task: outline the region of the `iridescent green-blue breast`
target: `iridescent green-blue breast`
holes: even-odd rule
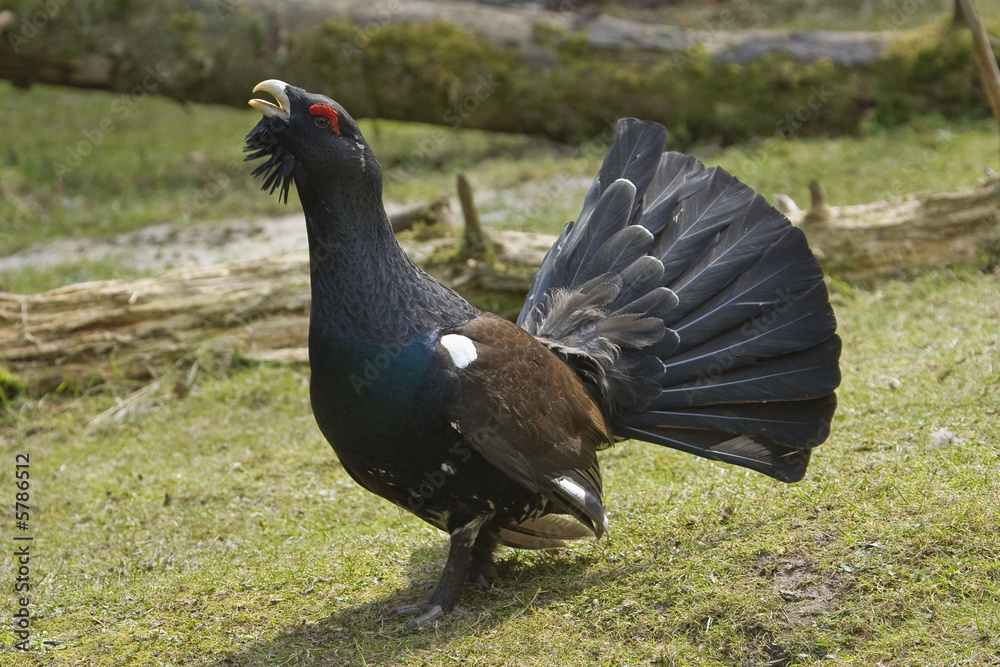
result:
[[[432,333],[418,337],[407,344],[391,343],[380,345],[346,337],[321,338],[315,335],[310,338],[311,398],[313,405],[323,407],[315,411],[319,425],[327,437],[336,440],[335,446],[366,438],[377,438],[396,433],[410,421],[429,373],[438,334]]]

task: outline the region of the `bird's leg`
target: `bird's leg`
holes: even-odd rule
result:
[[[483,589],[490,589],[496,577],[496,569],[493,559],[493,554],[498,542],[498,532],[488,530],[480,532],[473,546],[471,558],[471,565],[469,575],[469,581]]]
[[[397,611],[402,614],[413,613],[422,613],[419,617],[410,622],[407,626],[408,630],[453,611],[460,596],[461,588],[469,575],[474,545],[484,520],[483,516],[478,518],[451,532],[449,555],[441,576],[428,600],[424,604],[401,607]]]

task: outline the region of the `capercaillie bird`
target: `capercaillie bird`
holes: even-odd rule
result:
[[[576,221],[566,224],[538,272],[516,324],[480,310],[421,270],[397,244],[383,205],[381,168],[353,118],[334,100],[272,79],[255,86],[276,99],[250,101],[264,116],[246,137],[247,160],[266,158],[252,173],[263,176],[263,188],[286,198],[293,181],[304,210],[309,243],[312,298],[309,337],[311,406],[317,422],[346,471],[361,485],[450,534],[450,548],[443,574],[426,602],[406,608],[417,626],[455,608],[466,580],[488,587],[495,577],[493,557],[498,545],[547,549],[577,538],[599,537],[608,529],[597,452],[629,437],[755,470],[787,483],[803,478],[813,448],[826,440],[836,405],[841,345],[823,276],[803,233],[750,188],[720,168],[707,168],[692,157],[664,150],[667,131],[657,123],[624,118]]]

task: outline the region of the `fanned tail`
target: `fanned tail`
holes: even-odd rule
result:
[[[720,168],[707,168],[692,157],[663,150],[666,131],[656,123],[624,119],[577,221],[567,225],[544,261],[517,322],[562,357],[586,382],[610,418],[616,436],[637,438],[752,469],[786,482],[803,477],[811,451],[828,437],[840,380],[839,357],[841,346],[821,269],[809,249],[804,234],[750,188]]]

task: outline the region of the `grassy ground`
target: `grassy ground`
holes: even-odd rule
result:
[[[1000,429],[999,277],[979,274],[941,272],[868,290],[840,288],[835,297],[845,347],[841,404],[832,438],[818,450],[806,481],[789,487],[755,474],[639,443],[623,444],[603,456],[611,537],[556,553],[503,552],[494,591],[467,591],[465,605],[473,616],[454,616],[407,635],[393,607],[421,599],[445,558],[444,536],[352,484],[318,433],[308,410],[305,369],[255,367],[199,376],[185,398],[170,398],[126,423],[87,431],[86,424],[115,400],[106,393],[9,405],[3,413],[0,453],[9,472],[18,452],[31,455],[31,637],[38,655],[18,656],[5,638],[4,664],[462,665],[977,665],[1000,664],[1000,508]],[[4,498],[14,499],[13,478],[8,472],[0,485]],[[4,561],[5,579],[14,579],[12,564]]]
[[[421,599],[446,559],[444,535],[355,486],[339,466],[308,413],[307,369],[263,366],[201,370],[189,391],[167,391],[155,405],[120,424],[88,429],[90,421],[136,387],[121,385],[81,395],[9,402],[0,413],[0,498],[13,506],[16,455],[30,455],[30,523],[30,600],[33,655],[14,652],[12,632],[0,634],[0,663],[18,665],[572,665],[1000,665],[1000,512],[994,503],[999,491],[1000,277],[963,271],[942,271],[866,289],[837,284],[834,298],[845,343],[841,403],[832,438],[817,451],[806,481],[788,487],[758,475],[635,442],[619,446],[602,457],[612,535],[556,553],[502,552],[495,590],[467,592],[464,604],[474,616],[454,616],[409,635],[392,609]],[[0,90],[0,122],[18,121],[19,138],[0,153],[0,217],[4,252],[62,235],[109,235],[151,222],[197,220],[283,212],[240,172],[209,198],[211,179],[238,163],[240,142],[257,115],[222,109],[185,108],[160,100],[143,100],[111,129],[75,171],[58,176],[53,165],[115,109],[116,98],[37,88],[28,93]],[[905,130],[840,139],[778,140],[697,151],[705,161],[724,164],[764,193],[787,192],[803,205],[808,178],[821,177],[831,203],[857,203],[898,193],[971,184],[995,158],[996,131],[987,123],[948,127],[932,119]],[[494,223],[555,230],[580,205],[574,189],[592,173],[604,147],[560,148],[517,137],[462,134],[378,122],[366,129],[390,174],[388,196],[405,201],[450,192],[454,169],[468,169],[484,193],[481,204]],[[17,562],[3,559],[0,580],[15,582]],[[13,517],[2,532],[6,550],[15,551]],[[16,598],[6,583],[5,617],[17,612]],[[206,205],[189,207],[200,191]]]
[[[145,97],[138,99],[113,94],[36,86],[24,92],[0,81],[0,121],[18,130],[0,153],[0,215],[5,222],[0,232],[0,255],[9,254],[33,242],[60,237],[106,237],[165,221],[180,225],[203,220],[242,216],[270,216],[287,212],[276,198],[264,196],[249,175],[252,166],[243,163],[243,138],[260,118],[259,112],[202,105],[183,105],[163,98]],[[531,138],[471,131],[456,133],[443,129],[387,122],[368,122],[364,127],[383,164],[394,174],[386,193],[397,200],[436,191],[442,181],[450,191],[453,172],[495,155],[514,156],[540,144]],[[450,177],[438,176],[436,169],[444,165],[453,171]]]

